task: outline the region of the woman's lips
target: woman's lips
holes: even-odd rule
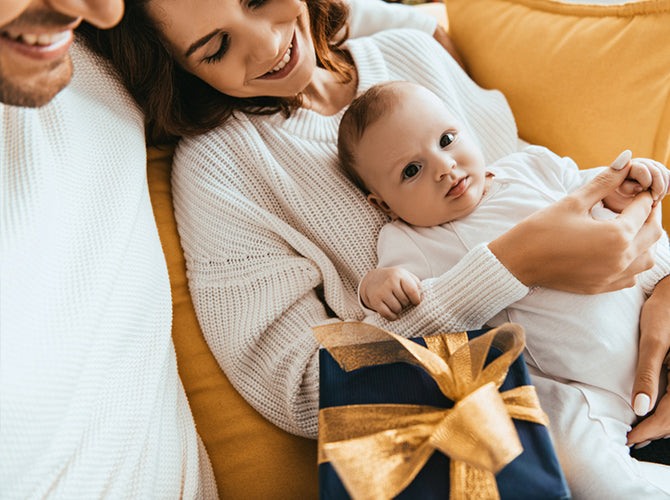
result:
[[[289,58],[285,65],[278,70],[268,72],[257,78],[266,80],[281,79],[288,75],[296,65],[299,59],[300,53],[298,46],[295,32],[293,38],[283,57],[274,67],[280,66],[285,60],[287,53]]]

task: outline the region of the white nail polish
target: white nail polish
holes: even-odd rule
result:
[[[624,168],[632,158],[632,154],[630,150],[625,150],[611,163],[611,168],[615,170],[620,170]]]
[[[643,448],[651,443],[650,439],[646,441],[644,441],[633,446],[634,449],[639,449]]]
[[[649,396],[643,393],[638,393],[635,398],[633,407],[634,411],[637,416],[644,416],[649,412],[651,404],[651,400]]]

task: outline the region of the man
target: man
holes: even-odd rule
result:
[[[0,204],[0,498],[213,498],[217,494],[205,451],[199,441],[180,380],[171,337],[171,303],[168,276],[148,196],[143,120],[134,103],[102,62],[72,41],[74,28],[84,19],[101,28],[113,26],[123,14],[123,0],[0,0],[0,103]],[[666,334],[651,352],[656,363],[642,367],[657,374],[670,341]],[[638,387],[656,395],[654,384],[642,381]],[[662,426],[662,422],[641,434],[641,442]],[[635,230],[630,235],[631,246],[640,241]]]
[[[101,62],[73,42],[73,31],[83,19],[102,28],[117,24],[123,13],[123,0],[3,0],[0,9],[0,102],[0,154],[2,217],[0,228],[0,498],[215,498],[217,494],[209,462],[196,430],[178,373],[171,335],[171,299],[168,275],[147,190],[143,119],[133,102]]]
[[[83,18],[100,27],[111,27],[119,21],[123,13],[123,0],[79,2],[73,1],[54,2],[54,8],[42,2],[32,2],[28,0],[5,1],[0,9],[0,25],[2,29],[0,41],[0,102],[13,105],[34,107],[46,104],[61,90],[68,84],[72,76],[72,65],[68,52],[73,39],[73,31]]]

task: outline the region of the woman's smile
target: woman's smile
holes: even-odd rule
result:
[[[259,77],[257,79],[271,80],[284,78],[286,76],[293,70],[299,60],[300,54],[299,46],[294,32],[292,40],[283,56],[275,65],[272,69]]]

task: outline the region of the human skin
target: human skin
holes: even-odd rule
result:
[[[111,27],[119,21],[123,13],[123,0],[2,0],[2,6],[0,10],[0,102],[17,106],[38,107],[47,103],[70,82],[73,70],[68,51],[73,39],[73,31],[83,19],[101,28]]]
[[[304,30],[306,26],[302,4],[297,0],[266,0],[242,5],[235,0],[194,0],[188,3],[177,0],[152,0],[149,5],[150,14],[163,28],[163,35],[177,60],[184,68],[219,90],[235,96],[250,95],[294,95],[301,92],[304,97],[303,105],[319,113],[329,115],[338,111],[353,100],[357,82],[342,84],[331,74],[319,68],[301,73],[309,67],[308,42]],[[590,208],[622,185],[629,172],[628,168],[618,171],[609,169],[590,183],[558,203],[538,212],[489,244],[490,250],[521,282],[529,286],[544,286],[579,293],[601,293],[632,285],[637,274],[651,267],[653,263],[650,247],[661,236],[661,226],[656,217],[650,217],[653,201],[648,193],[639,193],[617,219],[596,222],[590,215]],[[285,59],[294,33],[298,44],[297,52],[293,48],[285,67],[268,79],[269,74]],[[196,52],[190,54],[191,60],[185,61],[187,50],[197,41],[210,34],[214,35]],[[222,51],[224,36],[229,36],[227,50]],[[670,333],[666,333],[666,349],[670,339]],[[202,58],[217,56],[208,63]],[[648,333],[642,330],[642,342]]]
[[[393,104],[383,117],[368,126],[356,146],[356,169],[369,191],[368,201],[394,219],[399,218],[410,224],[418,226],[436,226],[467,215],[477,206],[486,190],[489,178],[486,174],[486,164],[481,150],[471,135],[458,121],[437,96],[423,87],[406,82],[394,82],[389,89],[393,96]]]
[[[148,5],[149,15],[158,21],[174,58],[182,67],[224,94],[239,98],[259,96],[291,97],[302,93],[303,105],[321,114],[331,115],[353,100],[356,82],[340,83],[336,75],[323,68],[317,67],[315,51],[310,32],[308,11],[305,4],[299,0],[259,0],[252,5],[234,0],[201,0],[186,3],[180,0],[153,0]]]

